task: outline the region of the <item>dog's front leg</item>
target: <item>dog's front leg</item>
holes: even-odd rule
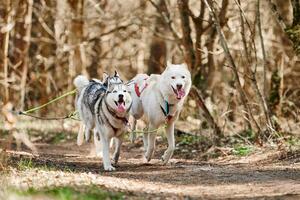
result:
[[[119,138],[115,138],[115,150],[113,155],[113,159],[114,165],[117,165],[119,159],[121,146],[122,144],[122,139],[121,137]]]
[[[111,164],[109,152],[109,144],[110,140],[105,133],[100,132],[101,136],[101,140],[100,140],[102,145],[103,157],[103,162],[104,170],[107,171],[114,171],[115,169]]]
[[[144,135],[144,136],[148,135],[147,144],[147,150],[145,154],[145,157],[148,163],[151,159],[155,148],[156,132],[156,131],[154,132],[148,133]],[[155,129],[156,129],[156,127],[150,124],[148,130],[151,131]]]
[[[169,160],[172,156],[175,149],[175,145],[174,132],[174,122],[171,122],[171,123],[167,125],[166,130],[166,134],[168,142],[168,147],[166,151],[165,151],[163,156],[162,157],[163,164],[167,164]]]

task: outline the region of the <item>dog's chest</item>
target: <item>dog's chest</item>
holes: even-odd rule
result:
[[[147,121],[151,121],[154,124],[159,126],[160,125],[165,123],[166,122],[176,120],[178,115],[178,110],[177,105],[172,105],[167,108],[164,104],[161,104],[157,102],[155,106],[155,104],[152,104],[151,109],[148,108],[146,114]]]

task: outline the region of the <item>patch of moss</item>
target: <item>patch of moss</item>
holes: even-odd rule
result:
[[[253,147],[249,146],[236,146],[235,148],[234,146],[233,153],[235,155],[244,156],[249,155],[252,151],[253,153]]]
[[[193,145],[197,143],[199,143],[207,139],[204,137],[194,135],[182,134],[183,135],[179,136],[177,140],[179,141],[178,145]]]
[[[280,85],[281,79],[279,75],[277,68],[272,74],[271,79],[271,88],[269,97],[269,101],[268,102],[270,106],[272,111],[274,112],[276,106],[279,104],[280,100],[280,93],[279,95],[280,89]]]
[[[58,200],[93,200],[106,199],[115,200],[124,199],[124,194],[119,192],[113,192],[104,190],[94,185],[90,186],[77,188],[79,187],[72,187],[66,186],[60,187],[44,188],[40,189],[30,188],[24,191],[13,191],[16,193],[20,196],[24,196],[28,197],[29,196],[33,197],[37,195],[43,195],[47,196],[52,197]]]
[[[290,39],[293,43],[294,49],[298,55],[299,53],[300,55],[300,25],[297,25],[290,27],[285,30]]]

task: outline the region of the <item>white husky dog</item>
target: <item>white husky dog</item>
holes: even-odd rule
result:
[[[165,71],[160,75],[153,75],[149,76],[145,74],[139,74],[133,78],[131,86],[129,86],[133,102],[130,112],[136,120],[135,119],[133,127],[135,130],[136,121],[143,116],[145,116],[148,123],[148,127],[149,133],[145,132],[143,136],[144,145],[145,151],[146,149],[145,157],[148,162],[151,160],[155,147],[156,131],[152,132],[150,130],[157,130],[161,125],[166,124],[166,134],[168,142],[168,147],[163,156],[162,155],[163,164],[166,164],[172,156],[175,148],[174,129],[174,122],[177,120],[183,106],[184,101],[191,88],[191,75],[186,65],[187,64],[172,64],[168,62]],[[134,134],[132,138],[136,138]]]
[[[117,73],[112,77],[105,77],[104,83],[97,80],[88,80],[85,76],[79,75],[74,80],[74,84],[78,90],[78,95],[76,101],[76,107],[79,113],[80,118],[83,122],[85,126],[85,135],[87,142],[89,139],[89,131],[94,128],[94,138],[96,147],[96,151],[99,150],[98,144],[101,142],[103,159],[104,170],[108,171],[112,171],[116,169],[111,164],[109,152],[109,146],[111,138],[115,137],[115,151],[113,155],[113,160],[116,165],[119,158],[123,134],[127,128],[129,111],[132,104],[132,100],[127,87],[119,77]],[[80,144],[84,138],[83,133],[79,131],[78,139]]]

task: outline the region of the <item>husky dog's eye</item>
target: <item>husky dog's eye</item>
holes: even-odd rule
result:
[[[173,79],[175,79],[175,76],[170,77]]]
[[[186,77],[184,76],[180,77],[183,79]]]
[[[117,93],[117,91],[115,90],[113,90],[113,93]]]
[[[122,91],[125,93],[128,91],[124,90]]]

